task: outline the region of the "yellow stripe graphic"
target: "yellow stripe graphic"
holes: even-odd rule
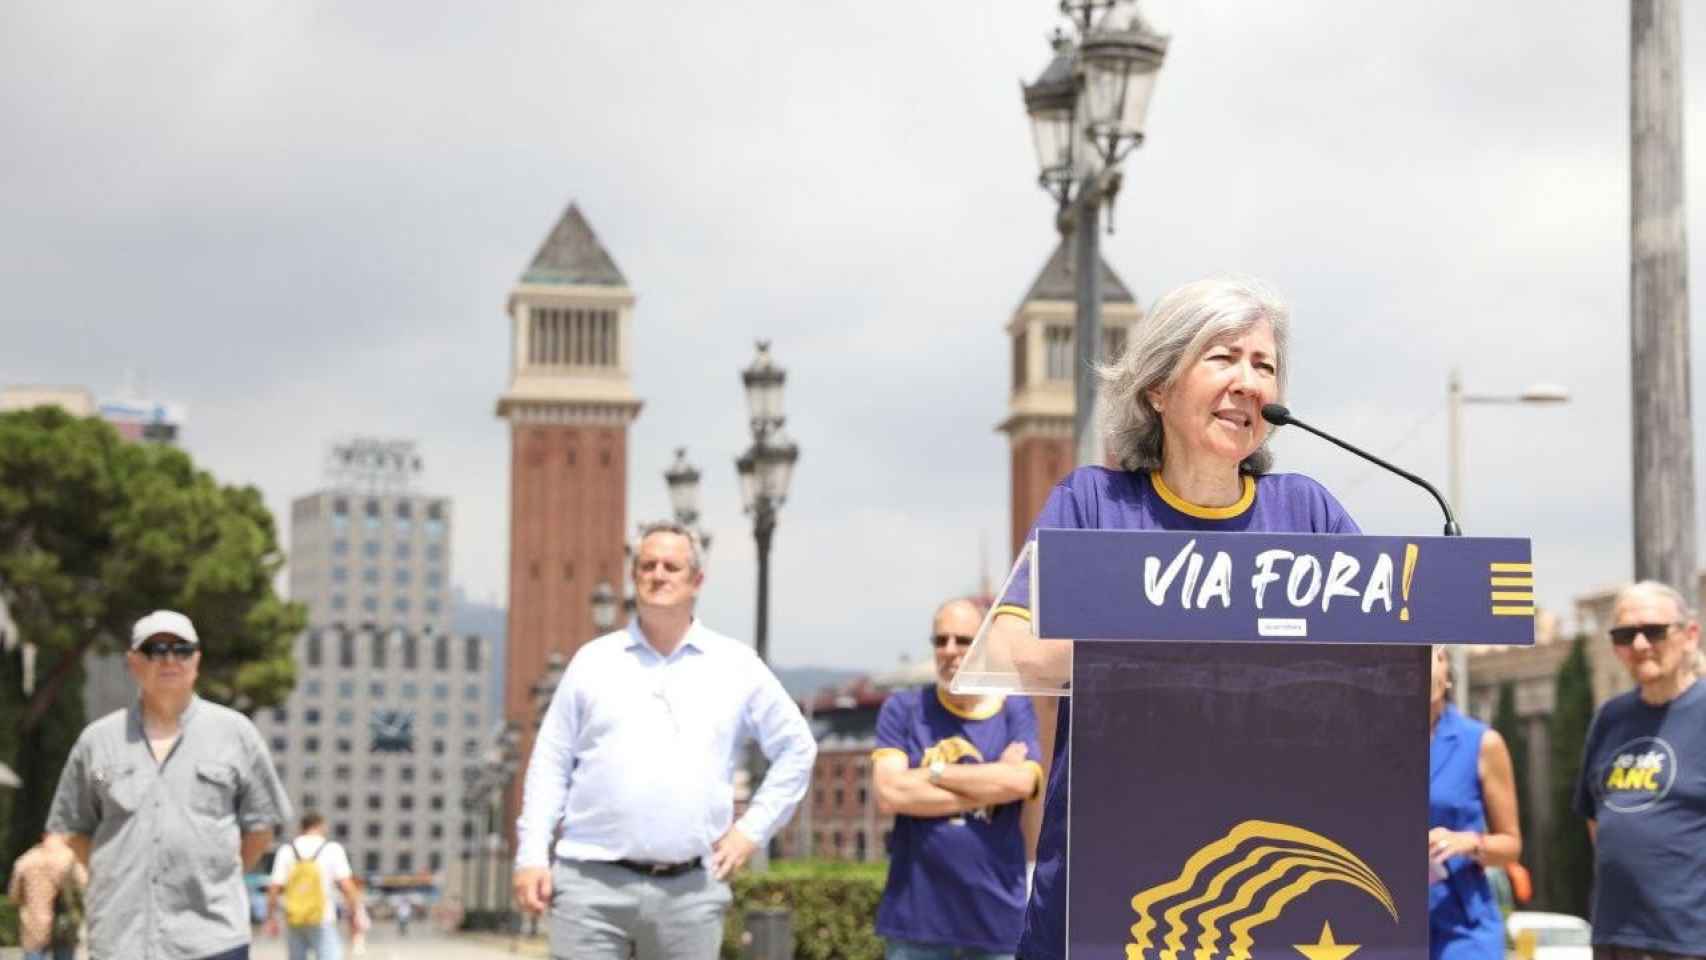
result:
[[[1492,587],[1508,586],[1512,587],[1525,586],[1530,587],[1534,586],[1534,578],[1530,576],[1494,576],[1489,579]]]
[[[1533,573],[1533,562],[1492,562],[1489,569],[1493,573]]]
[[[1491,608],[1492,616],[1533,616],[1537,609],[1533,606],[1500,606],[1496,605]]]
[[[1172,958],[1182,949],[1187,926],[1181,919],[1188,911],[1217,901],[1229,881],[1237,874],[1255,865],[1266,857],[1275,854],[1307,852],[1296,847],[1263,846],[1255,847],[1241,860],[1216,874],[1203,894],[1168,909],[1163,916],[1169,931],[1163,942],[1162,958]],[[1339,858],[1329,852],[1307,851],[1318,856],[1327,864],[1337,866],[1340,870],[1354,874],[1375,885],[1379,885],[1379,880],[1358,861]]]
[[[1536,598],[1532,591],[1491,591],[1491,599],[1494,601],[1532,601]]]
[[[1261,910],[1234,923],[1228,932],[1236,935],[1227,955],[1234,960],[1249,960],[1249,929],[1278,916],[1283,905],[1307,887],[1298,888],[1307,881],[1309,886],[1325,880],[1344,882],[1363,890],[1382,902],[1396,918],[1395,908],[1384,888],[1370,885],[1362,878],[1346,871],[1336,860],[1302,853],[1279,859],[1261,873],[1243,883],[1232,900],[1204,912],[1197,919],[1201,930],[1193,956],[1194,960],[1208,960],[1215,956],[1215,945],[1221,936],[1216,925],[1221,918],[1237,913],[1252,905],[1260,894],[1291,871],[1300,867],[1312,867],[1299,879],[1267,896]],[[1171,960],[1164,951],[1161,957]]]
[[[1246,854],[1241,861],[1220,869],[1209,881],[1207,894],[1192,899],[1193,905],[1215,900],[1234,876],[1271,854],[1288,853],[1256,878],[1245,881],[1238,894],[1246,906],[1259,890],[1290,869],[1300,866],[1314,867],[1323,879],[1336,879],[1369,892],[1397,919],[1396,907],[1388,890],[1370,868],[1353,853],[1325,836],[1292,825],[1251,819],[1237,824],[1227,835],[1200,848],[1187,861],[1179,876],[1141,892],[1131,900],[1139,921],[1130,928],[1134,942],[1127,949],[1128,958],[1146,957],[1159,921],[1150,911],[1160,902],[1194,890],[1199,876],[1215,861],[1234,853],[1247,840],[1267,840],[1298,847],[1263,846]],[[1169,929],[1164,958],[1175,960],[1183,945],[1186,925],[1181,922],[1187,907],[1176,907],[1166,912]],[[1205,932],[1196,955],[1203,956],[1202,946],[1219,938],[1212,923],[1238,907],[1221,907],[1198,918]]]

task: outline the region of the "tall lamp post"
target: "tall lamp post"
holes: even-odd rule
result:
[[[768,599],[769,553],[778,510],[785,501],[794,466],[799,456],[799,447],[783,434],[783,390],[787,373],[771,359],[769,342],[760,340],[754,362],[742,372],[753,440],[752,445],[736,459],[746,513],[753,516],[758,562],[757,604],[755,631],[755,650],[760,660],[768,664]]]
[[[1566,388],[1552,384],[1536,383],[1516,394],[1473,394],[1464,392],[1460,372],[1453,368],[1448,379],[1448,407],[1449,499],[1461,519],[1463,508],[1462,472],[1463,440],[1461,421],[1463,405],[1508,405],[1515,404],[1548,405],[1568,402],[1569,394]],[[1469,674],[1467,645],[1457,644],[1449,648],[1456,688],[1454,698],[1457,709],[1468,715]]]
[[[1053,41],[1054,57],[1036,81],[1021,88],[1039,161],[1039,183],[1057,202],[1057,228],[1075,231],[1074,264],[1076,275],[1074,444],[1079,465],[1098,463],[1101,459],[1100,437],[1094,427],[1097,384],[1090,371],[1100,362],[1102,293],[1099,242],[1101,206],[1106,202],[1111,210],[1120,186],[1122,159],[1144,141],[1144,124],[1153,88],[1166,53],[1167,39],[1151,30],[1130,0],[1062,0],[1060,10],[1074,25],[1074,35],[1057,30]]]
[[[708,554],[711,544],[711,534],[699,526],[700,512],[699,507],[700,471],[686,459],[686,448],[678,447],[674,460],[664,475],[675,519],[683,525],[693,529],[700,542],[701,551]]]

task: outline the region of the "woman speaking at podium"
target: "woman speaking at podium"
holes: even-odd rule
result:
[[[1289,308],[1271,289],[1251,279],[1219,278],[1190,283],[1163,296],[1138,326],[1124,354],[1099,371],[1104,399],[1100,425],[1114,468],[1080,466],[1054,488],[1031,529],[1045,528],[1357,534],[1360,529],[1322,485],[1299,474],[1273,474],[1262,405],[1284,400],[1288,370]],[[1069,786],[1067,779],[1071,699],[1060,699],[1034,882],[1017,955],[1022,960],[1064,960],[1066,949],[1066,827]],[[1030,627],[1028,566],[1021,563],[1002,598],[988,640],[993,649],[1007,651],[1027,689],[1056,688],[1070,681],[1071,641],[1033,638]]]

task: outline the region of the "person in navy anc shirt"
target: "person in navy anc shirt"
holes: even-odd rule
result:
[[[1575,799],[1575,810],[1584,817],[1595,846],[1595,880],[1590,909],[1595,960],[1697,960],[1706,956],[1706,688],[1697,682],[1699,625],[1682,595],[1668,585],[1646,580],[1623,589],[1614,603],[1609,643],[1638,688],[1607,700],[1596,713],[1588,732]]]
[[[1158,299],[1121,356],[1099,372],[1106,401],[1099,424],[1114,468],[1081,466],[1056,485],[1029,533],[1032,543],[1039,528],[1358,534],[1360,529],[1333,496],[1316,481],[1298,474],[1273,474],[1262,405],[1283,401],[1289,366],[1289,309],[1273,290],[1251,279],[1217,278],[1187,284]],[[1017,955],[1025,960],[1064,960],[1066,949],[1066,850],[1071,699],[1063,697],[1053,724],[1044,723],[1043,736],[1054,730],[1054,743],[1032,890]],[[1029,565],[1020,562],[1000,602],[987,639],[996,660],[1009,659],[1029,689],[1066,686],[1071,672],[1071,640],[1034,637],[1031,631]],[[1207,647],[1202,654],[1205,664],[1239,654]]]
[[[1027,853],[1020,821],[1024,802],[1037,796],[1044,777],[1039,763],[1035,714],[1026,698],[951,694],[948,688],[981,624],[981,610],[972,600],[960,599],[942,604],[933,618],[931,634],[937,682],[896,693],[885,702],[878,718],[872,775],[880,809],[895,816],[887,881],[877,915],[876,932],[887,940],[886,960],[993,960],[1012,957],[1021,929],[1027,885]]]

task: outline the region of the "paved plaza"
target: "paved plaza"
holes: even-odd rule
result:
[[[542,939],[516,939],[486,935],[453,935],[419,927],[413,928],[407,937],[398,937],[392,925],[382,922],[369,936],[364,960],[494,960],[498,958],[541,957],[546,955]],[[284,938],[256,938],[252,952],[252,960],[287,960]],[[346,938],[345,958],[353,960]]]

